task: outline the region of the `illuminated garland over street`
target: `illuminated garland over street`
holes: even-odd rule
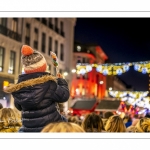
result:
[[[114,97],[119,99],[120,100],[125,102],[129,105],[131,105],[135,107],[136,106],[146,109],[150,110],[150,97],[145,97],[147,96],[149,92],[147,91],[143,92],[135,91],[109,91],[109,94]]]
[[[126,72],[131,68],[129,67],[133,66],[135,71],[142,72],[143,74],[150,73],[150,61],[142,61],[144,62],[140,62],[124,63],[115,63],[109,64],[111,63],[103,64],[86,64],[88,63],[84,64],[78,63],[76,66],[77,71],[76,69],[77,74],[82,74],[82,75],[91,71],[92,71],[92,68],[96,68],[96,71],[103,74],[104,75],[121,75],[121,74]]]

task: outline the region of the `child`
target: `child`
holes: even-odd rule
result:
[[[70,95],[67,82],[62,77],[60,74],[57,74],[57,77],[52,76],[50,73],[46,72],[47,65],[46,61],[44,57],[40,52],[33,50],[30,46],[24,45],[23,45],[21,49],[22,57],[21,57],[24,70],[25,74],[19,75],[18,83],[8,86],[4,91],[12,94],[14,98],[14,104],[17,109],[21,111],[22,111],[22,122],[23,126],[20,128],[20,132],[41,132],[42,129],[48,124],[52,122],[58,122],[63,121],[63,119],[57,108],[57,103],[61,103],[66,102],[69,98]]]

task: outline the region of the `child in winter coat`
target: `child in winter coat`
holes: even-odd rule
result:
[[[67,82],[62,78],[60,74],[57,75],[57,77],[51,75],[50,73],[46,72],[47,65],[46,61],[44,57],[40,52],[33,50],[30,46],[26,45],[23,45],[21,49],[22,57],[21,57],[24,70],[25,74],[19,75],[18,83],[8,86],[4,91],[8,93],[12,93],[14,100],[14,104],[17,109],[21,111],[22,111],[22,122],[23,126],[20,128],[20,132],[39,132],[48,124],[52,122],[58,122],[63,121],[63,119],[60,113],[57,108],[57,103],[61,103],[66,102],[69,98],[70,95]]]

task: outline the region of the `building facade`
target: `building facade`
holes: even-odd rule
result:
[[[71,93],[72,99],[74,99],[80,97],[85,97],[91,99],[89,98],[95,97],[98,99],[100,99],[105,96],[106,84],[106,77],[95,70],[97,69],[93,67],[92,71],[88,72],[89,73],[81,74],[76,72],[72,77],[71,89]],[[106,54],[105,54],[100,46],[96,45],[86,45],[75,42],[74,47],[73,66],[73,68],[76,68],[76,66],[78,63],[89,64],[94,64],[96,63],[103,64],[107,58]]]
[[[26,44],[30,46],[34,49],[42,53],[47,61],[48,66],[47,71],[51,72],[52,74],[56,75],[56,68],[52,65],[51,61],[50,52],[51,51],[55,52],[58,58],[59,62],[59,72],[63,74],[65,73],[65,77],[70,87],[71,76],[66,76],[70,73],[71,63],[73,56],[74,33],[74,27],[76,22],[76,18],[0,18],[0,99],[7,100],[8,108],[11,103],[10,100],[10,95],[3,92],[3,87],[10,83],[14,83],[17,81],[18,75],[22,73],[21,57],[21,53],[20,49],[23,44]]]

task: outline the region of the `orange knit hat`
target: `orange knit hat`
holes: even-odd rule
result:
[[[47,65],[46,61],[44,57],[40,52],[33,50],[30,46],[26,45],[23,45],[21,49],[22,57],[21,57],[24,70],[24,71],[26,74],[30,73],[41,72],[45,72],[47,67]]]

